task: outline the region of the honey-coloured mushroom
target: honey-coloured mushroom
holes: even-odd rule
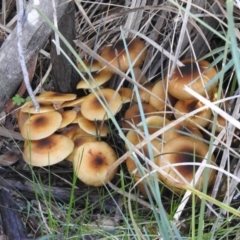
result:
[[[47,101],[52,103],[55,108],[56,109],[62,108],[61,107],[64,102],[71,101],[75,99],[76,99],[77,95],[75,94],[65,93],[61,93],[49,91],[50,92],[45,92],[41,94],[38,96],[38,100],[43,101]]]
[[[126,72],[129,68],[129,64],[125,47],[124,48],[124,43],[122,39],[120,39],[113,44],[104,48],[101,53],[101,57],[108,61],[110,63],[115,67],[119,69],[124,72]],[[147,52],[145,43],[141,40],[136,38],[134,39],[126,38],[128,39],[125,39],[128,51],[130,56],[130,60],[134,67],[140,66],[145,59],[146,57]]]
[[[216,81],[210,86],[206,87],[207,83],[217,75],[217,71],[214,67],[210,67],[211,64],[207,61],[203,60],[199,61],[195,61],[194,59],[186,59],[181,62],[185,65],[181,67],[176,67],[170,80],[168,75],[165,79],[165,84],[168,85],[168,92],[174,97],[180,100],[191,100],[196,99],[191,94],[187,93],[184,89],[186,85],[201,95],[204,96],[208,95],[210,97],[214,92],[218,82]]]
[[[161,154],[156,163],[163,170],[163,174],[159,172],[159,177],[162,182],[167,185],[170,189],[176,193],[182,193],[185,185],[189,184],[194,178],[195,174],[198,170],[198,166],[193,166],[194,163],[201,163],[204,159],[208,151],[208,146],[201,141],[190,137],[182,136],[170,140],[164,145]],[[214,183],[216,172],[214,169],[209,169],[209,177],[208,186],[210,186]],[[202,173],[199,179],[196,183],[194,187],[200,191],[203,189],[203,184],[205,180]],[[179,163],[189,163],[193,165],[186,165],[172,166],[172,164],[176,164]],[[214,155],[211,155],[211,164],[215,164],[215,159]]]
[[[92,121],[97,120],[104,120],[109,119],[110,116],[107,113],[98,98],[100,98],[109,110],[114,115],[121,109],[122,105],[122,101],[121,96],[112,89],[106,88],[95,93],[91,93],[87,96],[84,99],[81,105],[81,112],[83,116],[87,119]]]
[[[204,104],[197,100],[180,100],[175,104],[174,108],[175,112],[175,116],[177,119],[185,115],[186,114],[191,112],[204,106]],[[209,124],[212,114],[212,112],[210,108],[207,108],[188,118],[182,122],[186,126],[190,125],[195,126],[200,126],[205,127]]]
[[[73,167],[77,177],[83,182],[88,185],[93,186],[101,186],[112,180],[116,173],[117,167],[107,175],[109,168],[114,164],[117,159],[117,156],[115,152],[112,147],[105,142],[101,141],[102,142],[87,142],[82,145],[77,149],[73,159]]]
[[[21,128],[21,132],[22,136],[26,139],[33,140],[37,140],[48,137],[49,136],[59,129],[60,126],[62,121],[62,117],[60,113],[53,111],[49,112],[43,113],[33,115],[28,118],[24,123]]]
[[[37,166],[40,167],[52,165],[57,163],[63,160],[73,151],[74,145],[73,141],[67,137],[59,134],[52,134],[52,135],[46,138],[34,141],[25,141],[25,144],[23,154],[23,159],[29,164],[33,166]]]

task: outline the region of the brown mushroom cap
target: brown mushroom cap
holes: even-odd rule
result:
[[[70,94],[54,92],[48,91],[50,92],[45,92],[38,96],[38,99],[41,100],[51,102],[54,104],[55,109],[59,109],[63,103],[67,101],[71,101],[77,98],[76,94]]]
[[[103,66],[98,60],[94,59],[90,59],[88,60],[84,60],[83,62],[86,66],[89,70],[90,68],[90,72],[95,72],[100,70]],[[81,72],[86,72],[82,65],[78,62],[77,64],[78,68]]]
[[[123,127],[126,128],[132,128],[130,124],[127,121],[131,122],[134,125],[136,125],[142,121],[142,119],[140,113],[139,106],[138,104],[134,104],[126,111],[124,116],[124,120],[122,123]],[[146,118],[147,117],[156,115],[160,115],[156,109],[152,106],[151,105],[146,103],[142,103],[142,107]]]
[[[169,120],[166,118],[162,116],[149,116],[151,117],[147,117],[144,121],[148,127],[148,132],[151,134],[155,133],[157,131],[161,128],[165,126],[169,123]],[[143,122],[141,122],[137,125],[139,128],[143,128]]]
[[[79,89],[88,89],[90,88],[89,85],[93,88],[96,88],[102,85],[108,81],[109,81],[113,74],[113,73],[106,68],[98,72],[93,73],[92,76],[94,80],[93,80],[90,78],[86,79],[88,80],[88,84],[87,85],[86,81],[82,80],[77,84],[76,88]]]
[[[181,117],[187,113],[189,113],[205,105],[203,104],[197,100],[180,100],[175,104],[174,109],[176,110],[175,112],[175,116],[177,119]],[[212,114],[212,112],[210,108],[207,108],[203,110],[195,115],[190,117],[183,121],[183,124],[187,125],[191,125],[195,126],[199,125],[203,127],[205,127],[209,124]]]
[[[68,127],[64,129],[61,134],[71,139],[73,139],[75,136],[84,137],[91,135],[87,133],[82,129],[80,128],[78,124],[69,124],[71,125],[67,126]]]
[[[90,93],[88,96],[87,95],[81,105],[81,112],[83,116],[87,119],[92,121],[97,120],[109,119],[107,118],[111,117],[107,115],[107,113],[102,105],[94,93]],[[104,89],[101,89],[101,92],[96,93],[104,103],[107,102],[108,104],[107,108],[109,109],[114,116],[121,108],[122,106],[122,101],[121,96],[112,89],[106,89],[108,88]]]
[[[170,164],[181,163],[195,163],[193,162],[201,163],[206,155],[208,151],[208,146],[203,142],[190,137],[179,137],[169,140],[163,147],[161,156],[158,158],[157,165],[160,167],[169,166],[161,169],[167,174],[158,173],[161,180],[163,182],[176,193],[182,193],[182,186],[186,184],[183,179],[184,179],[189,183],[191,182],[194,176],[194,172],[198,171],[198,166],[187,165],[181,166],[176,166],[174,167]],[[209,175],[209,186],[212,185],[215,179],[216,171],[211,168]],[[201,191],[203,186],[204,179],[202,174],[200,178],[195,187],[196,189]],[[215,158],[212,154],[211,158],[211,162],[215,164]],[[178,173],[176,173],[173,169],[174,168]],[[172,179],[167,176],[171,175]],[[182,180],[181,175],[183,178]]]
[[[162,111],[164,108],[166,104],[166,100],[168,96],[168,95],[165,88],[164,87],[164,81],[161,80],[154,84],[154,85],[152,89],[152,95],[150,95],[149,102],[149,104],[156,108],[157,110]],[[158,98],[154,97],[157,96]]]
[[[32,102],[29,102],[25,104],[21,107],[21,111],[26,113],[33,114],[37,114],[46,112],[55,111],[55,108],[53,106],[49,105],[44,105],[40,103],[40,106],[39,111],[36,111],[34,106],[33,106]]]
[[[68,107],[80,107],[83,100],[84,100],[85,96],[78,98],[71,101],[64,102],[61,107],[63,108]]]
[[[107,136],[107,135],[109,132],[109,130],[105,125],[95,121],[91,121],[83,117],[78,119],[78,123],[80,127],[81,128],[86,132],[92,135],[97,136]]]
[[[164,141],[167,142],[172,139],[178,137],[183,136],[187,134],[191,135],[191,137],[195,136],[201,139],[203,138],[202,134],[198,128],[190,125],[186,126],[184,124],[180,123],[178,123],[166,131],[164,133],[162,136]],[[170,121],[169,124],[172,122],[174,121]]]
[[[33,115],[29,118],[26,120],[21,129],[21,133],[24,138],[27,139],[33,140],[37,140],[48,137],[49,136],[59,129],[60,126],[62,121],[62,117],[60,113],[52,111],[53,112],[42,113]]]
[[[126,164],[128,171],[133,177],[134,181],[137,182],[141,177],[140,172],[139,174],[138,169],[133,158],[129,156],[126,160]],[[140,143],[143,139],[139,134],[133,131],[129,131],[126,136],[127,139],[134,145],[136,145]],[[146,164],[146,160],[145,159],[138,156],[138,161],[139,159],[140,163],[144,169],[144,171],[146,174],[153,169],[150,166]],[[147,196],[147,194],[144,186],[144,182],[147,186],[147,181],[146,178],[143,182],[139,182],[137,186],[138,186],[140,191],[142,195]],[[150,159],[149,149],[147,144],[138,150],[147,158]],[[151,145],[156,149],[160,150],[162,142],[158,139],[154,139],[151,141]],[[157,158],[158,160],[159,153],[153,149],[152,150],[152,151],[154,159],[152,159],[154,162]],[[128,149],[128,145],[126,143],[126,149]]]
[[[136,81],[141,84],[146,84],[148,80],[144,74],[143,74],[142,70],[138,67],[134,67],[133,70]]]
[[[114,150],[105,142],[88,142],[79,147],[76,152],[73,160],[73,164],[74,170],[78,178],[83,182],[88,185],[93,186],[101,186],[109,181],[114,177],[117,170],[116,168],[109,174],[107,175],[109,168],[114,164],[117,159],[117,156]]]
[[[65,127],[73,122],[77,115],[77,112],[73,110],[68,110],[60,113],[62,117],[62,121],[59,128],[60,128],[60,129]]]
[[[121,88],[120,88],[118,92],[121,97],[123,103],[126,103],[131,102],[132,95],[133,93],[132,89],[123,87]]]
[[[147,103],[149,103],[150,98],[151,94],[146,91],[145,89],[149,90],[151,92],[153,88],[154,84],[151,82],[147,82],[147,83],[143,85],[144,89],[138,89],[140,97],[142,102]],[[133,101],[136,102],[137,102],[136,92],[134,92]]]
[[[54,134],[46,138],[35,141],[26,141],[25,144],[23,155],[24,160],[28,163],[33,166],[47,166],[55,164],[65,159],[73,150],[74,145],[72,140],[62,135],[56,134]]]
[[[97,138],[93,136],[87,136],[77,135],[73,137],[74,148],[72,152],[66,157],[67,160],[73,162],[73,159],[76,152],[79,147],[81,146],[85,143],[90,142],[96,142],[97,140]]]
[[[218,115],[217,117],[216,126],[216,130],[215,128],[216,133],[220,133],[227,125],[227,121],[226,118],[225,118],[220,115]],[[213,121],[214,117],[213,115],[210,123],[208,129],[212,129],[213,125]]]
[[[211,79],[217,75],[217,72],[215,68],[209,68],[210,63],[204,60],[196,62],[192,59],[186,59],[181,62],[185,65],[182,67],[177,67],[174,72],[171,79],[168,83],[168,91],[170,94],[178,99],[185,100],[192,100],[195,98],[184,90],[185,85],[186,85],[201,95],[206,97],[206,90],[211,96],[217,85],[217,81],[205,90],[206,85]],[[165,82],[168,81],[168,76],[165,80]]]
[[[101,56],[102,57],[109,62],[115,67],[120,69],[121,71],[125,72],[129,69],[129,65],[124,45],[123,40],[121,39],[114,43],[113,45],[105,47],[102,51]],[[138,39],[125,39],[128,49],[129,53],[131,62],[135,62],[132,67],[140,66],[146,57],[147,51],[145,47],[146,46],[144,42]]]

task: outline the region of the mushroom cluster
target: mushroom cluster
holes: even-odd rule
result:
[[[19,129],[26,140],[23,153],[25,161],[34,166],[42,166],[51,165],[66,159],[72,162],[74,170],[78,178],[85,183],[92,186],[101,186],[114,177],[117,168],[109,174],[108,171],[113,163],[117,160],[117,155],[111,146],[104,140],[110,131],[108,123],[111,116],[115,116],[124,106],[128,106],[122,121],[122,126],[126,133],[126,137],[132,145],[138,145],[144,138],[144,133],[141,112],[145,114],[145,123],[150,134],[171,123],[176,119],[202,106],[202,103],[195,99],[184,90],[184,86],[187,85],[200,94],[210,99],[214,97],[217,82],[207,88],[207,84],[216,74],[216,70],[206,61],[196,61],[189,59],[182,61],[184,67],[176,68],[173,73],[170,81],[167,77],[154,83],[148,81],[139,68],[146,56],[146,46],[144,42],[138,39],[125,39],[125,41],[119,40],[110,46],[103,49],[100,55],[114,67],[124,72],[130,68],[129,57],[139,83],[143,86],[139,91],[141,102],[141,111],[134,91],[129,87],[122,87],[117,91],[109,87],[114,73],[112,69],[95,60],[84,60],[84,68],[80,63],[78,66],[81,72],[85,75],[85,79],[81,79],[77,85],[77,89],[84,89],[86,96],[78,97],[74,94],[67,94],[47,92],[36,97],[40,104],[40,111],[36,113],[31,102],[25,104],[19,111],[18,120]],[[190,164],[194,162],[201,163],[208,151],[208,146],[202,141],[203,137],[199,127],[207,127],[212,116],[211,110],[207,109],[195,115],[172,127],[158,138],[151,140],[153,161],[164,170],[159,174],[159,179],[176,193],[180,193],[184,185],[189,183],[194,178],[194,174],[198,167]],[[134,180],[138,181],[141,177],[134,159],[130,156],[126,162],[129,173],[133,175]],[[140,161],[144,170],[151,171],[151,167],[147,165],[144,157],[150,158],[149,149],[144,145],[140,150],[143,157]],[[213,184],[216,172],[210,169],[209,176],[209,187]],[[195,185],[198,190],[202,190],[203,180],[202,175]],[[188,162],[189,165],[176,167],[171,164]],[[144,183],[138,185],[142,193],[146,195]],[[215,159],[212,155],[210,164],[215,164]],[[130,150],[127,143],[125,149]],[[86,72],[86,67],[91,71]],[[127,53],[125,47],[127,43]],[[83,172],[88,172],[87,176]]]
[[[177,119],[203,106],[203,104],[197,100],[191,95],[184,90],[185,84],[201,95],[211,100],[216,92],[217,82],[211,85],[207,84],[217,73],[215,68],[210,67],[210,63],[204,60],[200,61],[195,61],[191,59],[182,60],[183,67],[176,67],[170,80],[168,76],[166,78],[155,83],[144,83],[145,91],[141,90],[139,92],[142,103],[142,109],[145,115],[144,124],[147,125],[149,134],[152,134],[158,130],[170,124]],[[186,119],[180,123],[176,124],[152,142],[153,150],[153,160],[157,166],[161,167],[162,171],[157,173],[161,182],[174,192],[178,194],[184,191],[184,186],[195,180],[194,177],[198,167],[197,163],[201,163],[204,159],[208,151],[208,146],[204,141],[201,129],[209,126],[211,122],[212,114],[211,110],[207,108],[196,115]],[[142,141],[144,136],[143,125],[138,103],[133,103],[130,108],[126,111],[123,121],[123,126],[127,131],[126,137],[134,146]],[[136,181],[140,179],[140,174],[133,158],[129,157],[126,162],[129,173],[133,175],[133,179]],[[209,174],[208,185],[210,189],[214,182],[216,173],[215,170],[210,169]],[[202,191],[203,183],[203,173],[193,187]],[[146,160],[139,158],[143,168],[148,172],[152,170],[151,166],[146,165]],[[149,158],[145,144],[140,150],[145,158]],[[141,181],[138,185],[142,194],[147,195]],[[215,165],[215,159],[212,154],[210,164]]]
[[[32,102],[25,103],[20,109],[18,115],[18,123],[19,129],[22,135],[26,140],[24,146],[23,157],[26,162],[33,166],[47,166],[55,164],[65,159],[71,161],[75,172],[78,178],[85,183],[92,186],[101,186],[113,178],[117,169],[108,174],[108,170],[117,159],[117,155],[111,146],[103,140],[109,133],[108,121],[110,117],[116,115],[121,109],[123,105],[131,100],[132,90],[128,88],[122,88],[117,92],[113,89],[107,87],[103,88],[102,85],[109,81],[115,72],[95,60],[91,61],[87,60],[83,62],[91,72],[91,76],[77,84],[77,89],[92,90],[85,96],[79,97],[75,94],[66,94],[54,92],[46,92],[37,96],[37,100],[40,104],[40,110],[36,112]],[[112,45],[105,47],[102,51],[101,56],[111,64],[123,71],[127,71],[129,64],[123,40],[119,40]],[[138,39],[126,39],[127,48],[130,55],[130,60],[134,67],[139,67],[142,63],[146,55],[145,43]],[[79,63],[78,68],[85,74],[84,68]]]

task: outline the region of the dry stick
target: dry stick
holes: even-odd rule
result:
[[[52,0],[53,10],[53,20],[55,28],[58,29],[57,15],[56,6],[55,0]],[[55,40],[58,46],[60,46],[60,42],[59,37],[56,31],[54,32],[55,38]],[[57,55],[60,55],[60,51],[59,48],[56,48],[56,51]]]
[[[19,59],[23,75],[24,83],[25,81],[26,88],[31,99],[33,103],[35,109],[38,113],[40,107],[39,104],[36,99],[31,86],[30,84],[28,72],[25,61],[23,48],[22,45],[22,30],[24,15],[24,11],[23,0],[19,0],[17,1],[18,5],[18,12],[17,31],[17,38],[18,38],[17,42],[19,57]]]

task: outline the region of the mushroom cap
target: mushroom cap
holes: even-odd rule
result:
[[[151,134],[155,133],[157,131],[161,128],[167,125],[170,121],[166,118],[162,116],[150,116],[148,117],[144,120],[144,121],[148,127],[148,132]],[[137,126],[141,128],[143,128],[143,122],[140,122]]]
[[[134,125],[136,125],[142,121],[141,115],[140,114],[139,105],[137,104],[133,104],[125,113],[124,117],[124,121],[122,123],[123,128],[132,128],[130,124],[127,121],[131,122]],[[155,115],[160,115],[156,109],[152,106],[151,105],[146,103],[142,103],[142,106],[145,117],[147,117]]]
[[[60,113],[53,111],[49,112],[43,113],[33,115],[28,118],[22,126],[21,128],[21,132],[22,136],[26,139],[34,140],[38,140],[49,136],[59,129],[60,126],[62,121],[62,117]]]
[[[33,107],[33,103],[32,102],[28,102],[21,107],[21,111],[26,113],[33,114],[37,114],[46,112],[55,111],[55,108],[53,106],[49,105],[44,105],[40,103],[40,106],[39,111],[36,111],[34,105]]]
[[[79,118],[78,121],[79,127],[81,128],[88,133],[95,136],[107,136],[107,135],[109,132],[109,130],[105,125],[95,121],[91,121],[83,117],[81,118]]]
[[[143,74],[142,70],[138,67],[134,67],[133,70],[136,81],[141,84],[146,84],[148,80],[144,74]]]
[[[166,104],[166,100],[168,96],[168,95],[165,88],[164,87],[164,81],[161,80],[154,84],[154,86],[152,88],[152,93],[154,94],[150,95],[149,102],[149,104],[156,108],[157,110],[162,111],[164,108]],[[155,95],[159,98],[157,98],[153,95]]]
[[[77,112],[73,110],[68,110],[60,113],[62,117],[62,121],[59,128],[60,128],[60,129],[65,127],[73,122],[77,115]]]
[[[213,77],[217,75],[217,72],[215,68],[209,68],[210,63],[204,60],[199,61],[197,62],[192,59],[186,59],[181,62],[185,65],[182,67],[177,67],[174,71],[172,77],[168,83],[168,92],[173,96],[178,99],[185,100],[192,100],[195,98],[184,90],[185,85],[188,85],[192,89],[201,95],[206,97],[206,91],[210,95],[212,94],[218,84],[217,81],[210,86],[205,90],[206,85]],[[168,77],[165,78],[165,82],[168,81]]]
[[[74,148],[72,152],[66,157],[67,160],[73,162],[73,159],[76,152],[79,147],[81,146],[85,143],[90,142],[96,142],[97,140],[97,138],[93,136],[87,136],[77,135],[73,137]]]
[[[78,89],[83,89],[96,88],[102,85],[108,81],[109,81],[113,74],[113,73],[106,68],[98,72],[93,73],[92,76],[93,79],[89,78],[87,79],[88,83],[88,85],[85,80],[80,80],[76,87]],[[90,85],[91,87],[88,86]]]
[[[87,119],[92,121],[96,120],[100,120],[107,119],[110,117],[107,114],[107,113],[102,105],[96,96],[97,94],[100,99],[102,99],[104,103],[108,103],[107,107],[112,114],[114,115],[121,109],[122,105],[122,101],[121,96],[112,89],[106,89],[108,88],[104,89],[101,89],[101,92],[96,92],[96,95],[93,93],[91,93],[87,96],[85,98],[81,105],[81,112],[83,116]]]
[[[71,139],[73,139],[75,136],[84,137],[91,135],[87,133],[82,129],[80,128],[78,124],[71,124],[65,128],[62,132],[61,134]]]
[[[101,69],[103,66],[98,60],[94,59],[87,59],[89,60],[85,60],[83,61],[87,68],[90,69],[90,72],[95,72]],[[77,64],[78,68],[81,72],[86,72],[82,65],[78,62]]]
[[[131,102],[133,92],[132,89],[123,87],[121,88],[120,88],[118,92],[121,97],[123,103],[126,103]]]
[[[25,161],[29,164],[33,166],[38,166],[40,167],[52,165],[57,163],[63,160],[73,151],[74,145],[73,141],[67,137],[58,134],[54,134],[46,138],[35,141],[26,141],[23,153],[23,157]]]
[[[227,125],[227,123],[226,118],[225,118],[220,115],[218,115],[217,117],[216,126],[216,130],[215,128],[216,133],[220,133]],[[213,125],[213,121],[214,117],[213,115],[210,123],[208,129],[212,129]]]
[[[144,89],[140,88],[142,89],[138,89],[140,97],[142,102],[147,103],[149,103],[150,97],[152,95],[145,90],[146,89],[150,91],[152,91],[154,84],[151,82],[147,82],[147,83],[143,85]],[[133,101],[136,102],[137,102],[136,92],[134,92]]]
[[[51,102],[54,104],[55,108],[56,109],[60,108],[63,103],[67,101],[71,101],[75,99],[76,99],[77,95],[75,94],[60,93],[56,92],[48,91],[50,92],[45,92],[39,95],[38,98],[40,100]]]
[[[133,176],[134,181],[136,182],[142,177],[138,171],[138,169],[133,158],[129,156],[126,160],[126,164],[129,174]],[[143,139],[139,134],[134,131],[129,131],[126,136],[129,141],[134,145],[136,145],[142,141]],[[145,159],[138,156],[138,161],[139,159],[140,163],[144,169],[144,173],[148,173],[153,169],[148,165],[146,164],[146,160]],[[138,149],[144,154],[142,155],[146,156],[146,158],[150,159],[149,149],[147,144]],[[162,142],[158,139],[154,139],[151,141],[151,145],[156,149],[160,150]],[[143,182],[139,182],[138,185],[137,185],[142,195],[147,196],[147,194]],[[158,158],[159,154],[158,152],[153,149],[152,148],[153,158],[154,156],[154,161]],[[146,179],[142,181],[144,181],[147,186],[147,181]],[[126,147],[128,150],[128,146],[126,143]]]
[[[162,136],[164,141],[167,142],[172,139],[178,137],[183,136],[187,136],[186,134],[197,137],[201,139],[203,138],[203,136],[199,129],[196,127],[190,125],[186,126],[186,125],[182,123],[178,123],[166,131],[164,133]],[[173,119],[173,121],[169,121],[168,125],[169,124],[174,121]]]
[[[195,110],[204,106],[205,105],[197,100],[180,100],[175,104],[174,109],[176,110],[175,112],[175,116],[177,119],[181,117],[187,113],[189,113]],[[195,126],[199,125],[203,127],[205,127],[209,124],[212,114],[212,112],[210,108],[207,108],[183,121],[183,124],[188,125],[186,126],[191,125]]]
[[[125,72],[129,69],[129,65],[128,60],[125,49],[123,40],[121,39],[117,41],[113,44],[113,45],[105,47],[102,51],[101,56],[102,57],[109,62],[115,67],[120,69],[121,71]],[[132,67],[136,67],[141,65],[145,58],[147,53],[146,46],[144,42],[138,39],[132,39],[129,38],[125,39],[128,49],[130,57],[131,63],[135,62]]]
[[[78,178],[83,182],[88,185],[93,186],[101,186],[111,180],[115,175],[117,168],[115,168],[112,172],[107,175],[109,168],[114,164],[117,159],[117,156],[114,150],[105,142],[89,142],[85,143],[78,148],[76,152],[73,160],[73,164],[74,170]]]
[[[169,140],[163,147],[161,156],[158,158],[157,165],[160,167],[169,166],[161,169],[167,174],[159,173],[159,179],[163,182],[176,193],[182,193],[182,186],[186,184],[184,179],[189,183],[191,182],[194,176],[194,172],[198,171],[198,166],[187,165],[179,166],[171,166],[171,164],[180,163],[187,163],[202,162],[208,151],[209,150],[207,145],[201,141],[194,139],[194,138],[182,136]],[[216,171],[211,168],[209,175],[209,186],[212,185],[215,179]],[[203,186],[204,178],[203,180],[203,173],[195,186],[196,189],[201,191]],[[215,158],[212,154],[211,158],[211,162],[215,164]],[[173,170],[174,168],[177,172],[177,173]],[[168,176],[171,175],[172,179]]]
[[[68,107],[80,107],[83,100],[84,100],[85,96],[82,97],[78,98],[77,98],[71,101],[64,102],[61,107],[63,108]]]

